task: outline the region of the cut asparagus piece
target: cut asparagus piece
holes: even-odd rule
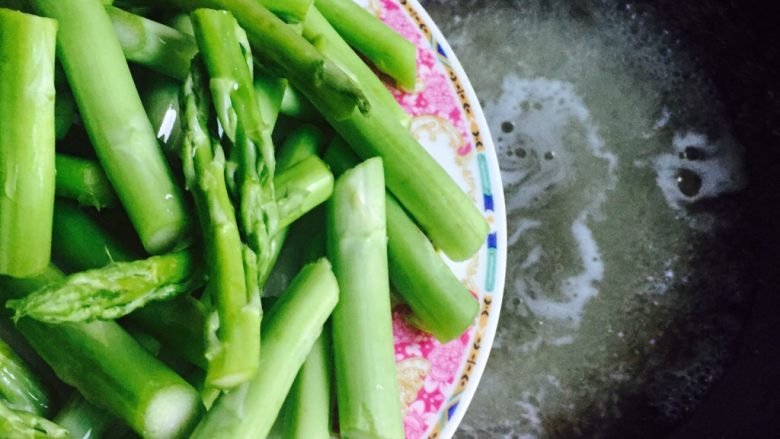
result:
[[[325,163],[316,156],[309,156],[279,175],[274,181],[278,183],[277,200],[280,219],[277,227],[283,229],[318,205],[324,202],[331,196],[333,189],[333,176]]]
[[[179,106],[181,82],[165,76],[157,75],[144,87],[141,97],[144,106],[158,140],[162,143],[165,154],[169,156],[177,156],[182,140],[181,111]],[[189,62],[186,66],[189,70]]]
[[[411,122],[411,118],[397,102],[392,94],[385,85],[343,39],[328,21],[316,7],[312,7],[303,24],[303,36],[313,44],[317,49],[341,68],[359,84],[368,98],[376,105],[382,105],[398,119],[402,126],[408,128]],[[416,48],[406,40],[400,39],[406,43],[412,46],[412,62],[415,62]],[[351,4],[353,0],[348,0]]]
[[[328,439],[332,436],[333,402],[333,396],[331,391],[332,379],[331,338],[327,326],[316,341],[299,372],[285,402],[284,419],[284,437],[288,439]]]
[[[117,324],[109,321],[97,321],[86,323],[47,324],[27,318],[23,318],[17,322],[17,328],[37,352],[64,382],[73,386],[90,402],[107,410],[125,422],[141,436],[149,438],[174,438],[186,436],[202,414],[202,409],[197,391],[148,353]],[[30,292],[45,287],[48,283],[62,281],[63,275],[53,268],[48,268],[39,277],[22,280],[0,277],[0,292],[6,297],[21,297]]]
[[[369,105],[359,87],[342,71],[335,65],[329,61],[293,29],[255,0],[166,0],[161,3],[174,5],[186,11],[201,7],[229,10],[238,20],[240,25],[244,28],[256,54],[284,77],[288,78],[293,86],[302,91],[307,95],[317,96],[321,102],[320,109],[338,120],[349,117],[357,106],[364,112],[368,111]]]
[[[278,220],[273,181],[275,165],[274,150],[270,129],[263,120],[252,83],[253,65],[250,48],[244,32],[229,12],[206,9],[198,9],[192,13],[195,34],[210,79],[209,86],[219,122],[221,127],[232,144],[229,161],[232,172],[227,173],[234,192],[234,198],[238,200],[238,226],[243,240],[256,255],[256,271],[261,278],[269,270],[272,256],[270,244]]]
[[[44,417],[49,410],[50,400],[48,393],[37,377],[24,362],[4,341],[0,338],[0,401],[4,401],[9,409],[26,412]]]
[[[84,212],[72,204],[58,200],[55,206],[55,221],[56,225],[53,245],[56,262],[65,266],[74,271],[80,271],[99,268],[115,262],[130,261],[140,257],[129,252]],[[177,354],[199,367],[205,368],[205,324],[207,313],[205,306],[190,295],[182,295],[171,300],[162,302],[151,302],[133,312],[126,318],[158,339]]]
[[[110,19],[127,60],[143,65],[162,74],[181,80],[185,78],[189,71],[190,62],[198,51],[193,37],[170,27],[146,18],[112,6],[105,6]]]
[[[188,187],[193,194],[201,225],[209,280],[206,292],[213,302],[215,309],[208,322],[209,337],[207,341],[207,385],[222,388],[230,388],[251,378],[257,369],[260,347],[259,335],[262,312],[256,280],[256,259],[251,250],[241,242],[233,206],[229,197],[225,180],[225,160],[220,144],[210,136],[207,126],[210,99],[200,65],[194,63],[191,75],[185,80],[183,89],[184,127],[184,139],[181,156]]]
[[[64,139],[69,132],[76,118],[76,106],[75,101],[68,87],[57,84],[56,87],[57,89],[55,99],[55,136],[57,141]]]
[[[117,197],[100,164],[95,161],[64,154],[57,154],[55,159],[56,175],[56,195],[78,201],[81,205],[94,207],[100,209],[117,205]]]
[[[0,193],[0,273],[20,277],[33,275],[44,269],[50,261],[55,180],[54,175],[55,115],[54,94],[54,66],[57,23],[53,20],[0,8],[0,103],[0,183],[3,189]]]
[[[386,25],[377,17],[361,7],[352,0],[315,0],[315,6],[338,31],[346,41],[373,62],[376,67],[396,80],[398,85],[404,90],[411,91],[415,89],[416,77],[416,62],[417,50],[415,45],[401,36],[397,32]]]
[[[183,293],[193,291],[203,284],[204,280],[197,262],[188,250],[129,262],[116,262],[105,267],[72,274],[62,281],[45,286],[21,299],[8,301],[6,306],[15,311],[14,319],[18,321],[23,316],[50,323],[81,322],[102,319],[107,320],[119,318],[155,300],[166,300]]]
[[[359,156],[365,159],[376,156],[382,157],[387,187],[400,202],[435,245],[440,248],[452,259],[458,261],[468,259],[484,244],[489,230],[486,220],[466,194],[462,191],[448,174],[416,140],[411,133],[404,129],[388,109],[376,103],[368,114],[355,113],[351,118],[339,121],[322,112],[336,130]],[[315,95],[308,96],[313,104],[322,110],[322,104]]]
[[[205,370],[207,366],[205,354],[206,348],[204,333],[208,316],[208,311],[202,302],[189,295],[183,295],[169,301],[149,303],[128,316],[128,319],[158,339],[167,347],[194,365]]]
[[[70,439],[66,430],[52,422],[36,414],[14,409],[6,405],[6,402],[0,399],[0,437],[11,439]]]
[[[394,356],[387,255],[387,240],[385,220],[385,190],[381,158],[372,158],[345,173],[336,181],[333,197],[328,205],[328,251],[340,289],[340,300],[332,316],[334,360],[336,374],[337,402],[340,432],[345,437],[404,438],[404,433]]]
[[[263,351],[257,373],[249,382],[234,390],[219,397],[193,433],[192,439],[246,439],[266,436],[271,428],[303,362],[310,351],[324,324],[339,299],[339,289],[328,260],[322,259],[303,268],[280,299],[273,305],[263,321],[262,340]]]
[[[86,128],[99,160],[147,251],[153,254],[162,253],[174,247],[188,230],[188,217],[179,188],[175,184],[134,85],[130,72],[107,13],[99,0],[30,0],[37,13],[56,19],[59,23],[58,44],[58,58],[63,66]]]
[[[290,168],[306,158],[318,155],[323,148],[325,140],[325,135],[321,129],[311,124],[302,124],[285,139],[277,154],[277,165],[280,171],[284,171]]]
[[[281,105],[281,113],[287,116],[297,119],[310,122],[324,122],[317,109],[299,92],[292,87],[287,87],[284,93]]]
[[[54,419],[55,423],[67,431],[69,439],[97,439],[103,437],[116,421],[114,417],[104,410],[92,404],[83,398],[79,393],[72,395]]]
[[[316,156],[323,146],[323,133],[316,127],[309,125],[303,125],[289,136],[280,149],[277,159],[277,165],[280,172],[275,179],[275,186],[280,207],[280,224],[291,224],[315,206],[325,201],[332,194],[333,178],[330,172]],[[276,265],[288,234],[288,226],[283,226],[272,236],[270,244],[271,257],[268,266],[272,268]],[[271,272],[268,268],[259,279],[260,284],[265,286]],[[305,184],[304,180],[310,181]]]
[[[314,0],[260,0],[260,3],[266,8],[284,20],[290,23],[298,23],[304,20]]]
[[[54,259],[57,264],[72,271],[79,271],[102,267],[116,261],[128,261],[140,258],[140,255],[136,255],[125,249],[117,240],[110,236],[85,212],[73,203],[67,200],[57,199],[55,203],[55,223],[52,246]]]
[[[479,303],[455,276],[424,234],[418,228],[393,196],[388,192],[386,196],[386,207],[388,246],[388,255],[390,279],[396,290],[413,311],[412,323],[418,327],[433,334],[442,344],[461,335],[474,321],[479,310]],[[339,137],[331,143],[323,157],[337,176],[359,163],[359,159]]]

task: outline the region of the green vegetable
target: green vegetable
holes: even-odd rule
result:
[[[91,160],[63,154],[57,154],[55,159],[56,175],[56,192],[57,196],[68,198],[78,201],[81,205],[94,207],[98,209],[109,207],[114,207],[117,203],[116,195],[99,163]]]
[[[372,111],[367,114],[355,113],[351,118],[340,121],[323,112],[330,123],[358,155],[365,159],[376,156],[382,157],[387,187],[400,202],[435,245],[443,250],[451,259],[459,261],[469,258],[484,244],[489,230],[487,222],[468,197],[457,185],[447,173],[397,120],[389,110],[378,104],[372,106]],[[321,102],[314,96],[308,96],[316,106],[321,109]]]
[[[277,161],[278,170],[282,172],[275,178],[280,216],[280,227],[273,236],[270,243],[271,255],[268,266],[272,268],[276,265],[287,237],[289,225],[319,204],[324,202],[332,194],[333,180],[332,174],[321,160],[316,157],[323,144],[323,133],[316,127],[309,125],[303,125],[291,134],[279,150]],[[271,274],[270,268],[259,280],[260,284],[265,286]]]
[[[308,100],[292,87],[287,87],[284,92],[283,99],[281,105],[281,113],[287,116],[304,121],[313,122],[318,122],[322,120],[322,117],[317,110]]]
[[[76,117],[76,104],[71,92],[67,86],[62,86],[58,84],[55,86],[57,87],[55,99],[55,136],[57,141],[59,141],[66,137],[72,126]]]
[[[411,124],[411,116],[402,109],[385,85],[344,40],[323,15],[317,7],[312,7],[303,24],[303,36],[313,44],[323,54],[351,76],[360,86],[375,106],[381,106],[392,114],[405,128]],[[397,37],[412,47],[412,62],[415,63],[416,51],[415,46],[393,33]],[[371,15],[362,10],[359,6],[354,5],[370,17]],[[415,75],[414,64],[411,75]],[[354,4],[351,0],[347,1]]]
[[[52,243],[53,258],[58,265],[76,271],[101,267],[115,261],[128,261],[140,258],[127,250],[118,242],[110,236],[91,218],[80,208],[72,202],[58,198],[55,203],[55,224]]]
[[[302,124],[287,137],[277,153],[277,165],[280,171],[286,170],[297,164],[306,158],[318,155],[323,148],[325,140],[325,135],[321,129],[313,125],[307,124]]]
[[[42,416],[46,414],[50,406],[48,392],[42,385],[37,377],[24,362],[4,341],[0,338],[0,401],[4,401],[9,409],[26,412]]]
[[[0,401],[0,437],[8,439],[50,439],[69,438],[67,431],[50,421],[35,414],[10,408],[6,404],[1,398]]]
[[[398,85],[404,90],[411,91],[415,89],[416,77],[416,59],[417,51],[416,46],[386,25],[374,15],[364,9],[351,0],[315,0],[316,7],[338,31],[349,44],[354,47],[374,63],[379,70],[396,79]]]
[[[332,433],[333,405],[333,397],[331,393],[332,377],[331,340],[330,333],[327,327],[316,341],[299,372],[285,402],[284,415],[284,437],[291,439],[329,439]]]
[[[179,102],[181,86],[181,82],[162,75],[157,75],[149,80],[140,96],[157,138],[162,143],[165,153],[169,156],[177,156],[182,140],[182,132]],[[191,63],[187,63],[186,67],[188,70]]]
[[[88,323],[49,324],[23,317],[17,323],[17,328],[37,352],[64,382],[76,388],[90,402],[107,410],[125,422],[140,435],[149,438],[173,438],[185,436],[200,416],[202,411],[198,394],[190,385],[148,353],[116,323],[109,321],[95,321]],[[0,291],[4,297],[19,297],[53,283],[62,281],[62,275],[55,269],[49,268],[36,278],[17,280],[10,278],[0,278]]]
[[[249,382],[234,390],[219,397],[193,433],[192,439],[217,439],[221,438],[242,439],[265,437],[271,428],[302,364],[322,330],[323,325],[339,299],[339,288],[328,261],[322,259],[303,268],[280,299],[271,307],[263,321],[261,341],[263,348],[257,373]]]
[[[387,255],[387,239],[385,221],[385,190],[381,158],[370,159],[345,173],[336,182],[333,196],[328,205],[328,254],[333,263],[340,290],[340,300],[332,316],[334,361],[336,374],[337,402],[340,433],[346,437],[403,438],[404,433],[394,357]]]
[[[244,32],[229,12],[204,9],[197,9],[192,15],[195,34],[209,77],[209,87],[220,126],[232,145],[229,155],[228,179],[231,183],[234,197],[237,201],[238,223],[242,238],[256,257],[256,271],[261,279],[269,271],[272,254],[270,246],[271,238],[277,228],[278,214],[274,191],[273,179],[275,166],[274,147],[271,138],[271,128],[265,124],[254,90],[251,51]]]
[[[198,50],[193,37],[170,27],[112,6],[105,7],[127,60],[146,66],[160,73],[176,79],[183,80],[189,72],[189,65]]]
[[[20,277],[33,275],[44,269],[49,262],[51,251],[51,235],[55,184],[54,179],[55,112],[54,97],[54,61],[57,26],[56,21],[0,8],[0,97],[0,183],[3,189],[0,193],[0,273]]]
[[[188,250],[129,262],[115,262],[105,267],[72,274],[62,281],[46,285],[21,299],[8,301],[6,306],[15,310],[14,320],[18,321],[23,316],[50,323],[79,322],[101,319],[106,320],[120,318],[154,300],[166,300],[184,292],[191,292],[203,283],[203,278],[192,255]]]
[[[313,1],[311,0],[260,0],[261,4],[275,14],[286,21],[292,23],[298,23],[304,20],[308,12]]]
[[[225,180],[225,160],[220,144],[211,137],[206,126],[209,114],[208,90],[198,64],[194,64],[191,75],[185,80],[183,89],[184,127],[184,140],[181,154],[187,186],[194,196],[202,231],[208,280],[206,293],[214,303],[215,310],[209,318],[206,356],[208,364],[206,381],[208,386],[231,388],[251,378],[257,368],[260,350],[259,335],[262,312],[257,284],[256,258],[253,252],[241,242],[233,206],[229,197]]]
[[[474,321],[479,311],[479,303],[462,283],[458,280],[427,238],[414,223],[395,198],[390,193],[386,193],[386,206],[389,272],[391,281],[396,290],[410,307],[414,314],[412,323],[435,336],[440,342],[445,343],[461,335]],[[323,157],[336,174],[340,174],[359,163],[359,159],[339,137],[329,147]]]
[[[277,202],[280,219],[276,228],[285,228],[304,214],[325,201],[330,197],[333,190],[333,176],[326,164],[316,156],[308,156],[278,176],[275,180],[277,187]]]
[[[104,410],[88,402],[80,395],[76,393],[70,397],[63,407],[54,419],[55,423],[60,426],[68,432],[68,436],[72,439],[94,439],[104,437],[107,432],[116,422],[114,417]]]
[[[171,249],[182,239],[189,226],[188,216],[179,190],[165,161],[135,87],[127,64],[106,11],[99,0],[31,0],[34,9],[40,14],[57,19],[59,24],[58,43],[58,57],[66,73],[83,121],[102,166],[106,173],[147,251],[153,254],[162,253]]]
[[[339,120],[349,117],[357,105],[362,111],[368,111],[369,105],[362,92],[348,76],[331,62],[327,60],[309,43],[294,30],[255,0],[166,0],[160,3],[174,5],[185,10],[190,10],[200,7],[205,7],[228,10],[234,15],[244,29],[256,55],[282,76],[288,78],[291,84],[308,96],[316,96],[321,102],[319,109],[333,118]]]

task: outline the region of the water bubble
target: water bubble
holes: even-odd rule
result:
[[[676,179],[679,190],[687,197],[695,197],[699,192],[702,186],[702,178],[696,173],[691,170],[683,168],[678,171]]]
[[[544,154],[544,158],[547,160],[551,160],[555,158],[555,153],[551,151],[549,151]]]
[[[514,129],[514,125],[512,122],[508,121],[504,121],[503,123],[502,121],[501,128],[502,132],[507,133],[511,133]]]
[[[692,146],[687,146],[679,155],[680,159],[695,161],[705,160],[705,152],[700,148]]]

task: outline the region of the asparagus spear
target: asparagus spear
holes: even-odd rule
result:
[[[318,155],[323,148],[325,139],[325,135],[321,129],[311,124],[302,124],[285,139],[277,154],[277,164],[281,172],[282,171],[289,169],[306,158]]]
[[[285,403],[284,418],[284,437],[291,439],[330,439],[332,430],[332,413],[333,399],[331,393],[332,362],[330,349],[331,343],[330,333],[327,327],[319,336],[307,357],[296,378]]]
[[[76,117],[76,105],[72,94],[66,85],[62,86],[56,83],[55,110],[55,137],[57,141],[64,139],[70,130]]]
[[[326,164],[316,156],[308,156],[285,172],[280,174],[275,180],[279,185],[277,196],[278,209],[280,218],[277,226],[278,230],[285,228],[304,214],[325,201],[330,197],[333,190],[333,177]]]
[[[303,24],[303,36],[313,44],[322,53],[346,72],[361,86],[368,98],[378,105],[382,105],[393,114],[404,127],[408,127],[411,122],[411,118],[400,106],[385,85],[342,38],[317,7],[312,7]],[[410,45],[412,49],[411,58],[413,64],[415,62],[416,48],[410,43],[391,31],[397,37],[404,43]],[[358,5],[354,5],[370,17],[372,16],[361,9]],[[411,75],[415,75],[414,66]],[[364,22],[359,22],[361,27]]]
[[[69,399],[54,419],[54,422],[59,425],[68,432],[68,436],[72,439],[97,439],[103,437],[115,422],[115,418],[107,412],[85,400],[80,394],[74,394]]]
[[[78,201],[81,205],[94,207],[98,209],[115,206],[117,202],[116,195],[99,163],[94,161],[64,154],[57,154],[55,159],[56,177],[56,195]]]
[[[287,237],[288,227],[281,224],[291,224],[306,212],[327,199],[332,193],[333,180],[332,175],[327,168],[316,156],[322,146],[323,138],[322,130],[310,125],[303,125],[291,134],[279,150],[277,161],[278,170],[283,171],[275,178],[275,186],[277,190],[280,218],[280,227],[272,237],[270,243],[271,258],[267,267],[271,268],[276,265]],[[265,286],[272,270],[266,269],[259,279],[259,283]],[[303,183],[307,178],[310,183]]]
[[[37,352],[53,369],[60,379],[76,388],[90,402],[106,409],[124,421],[140,435],[150,438],[174,438],[186,435],[200,416],[202,409],[197,391],[148,353],[117,324],[109,321],[97,321],[86,323],[47,324],[27,318],[23,318],[17,322],[17,328]],[[10,278],[0,278],[0,289],[5,297],[19,297],[63,279],[57,269],[49,268],[36,278],[17,280]]]
[[[266,8],[284,20],[291,23],[298,23],[303,21],[307,14],[313,1],[311,0],[260,0],[260,3]]]
[[[162,143],[165,154],[169,156],[177,156],[182,140],[181,113],[179,105],[181,82],[162,75],[157,75],[149,80],[141,95],[142,102],[157,138]],[[189,68],[189,62],[186,67]]]
[[[327,259],[322,259],[317,262],[304,267],[278,302],[273,305],[263,321],[261,340],[263,351],[257,373],[249,382],[234,390],[219,397],[193,433],[192,439],[213,439],[220,438],[243,439],[267,436],[300,367],[338,300],[339,290]]]
[[[197,265],[189,251],[182,251],[130,262],[116,262],[105,267],[72,274],[62,281],[49,284],[20,299],[7,301],[6,306],[15,311],[14,319],[18,321],[23,316],[50,323],[75,322],[90,321],[96,319],[115,319],[125,315],[153,300],[166,300],[185,292],[193,291],[204,282]]]
[[[0,273],[20,277],[32,275],[44,269],[50,261],[54,190],[54,154],[55,134],[54,105],[54,57],[57,26],[56,21],[0,8],[0,103],[0,183],[4,189],[0,193]]]
[[[392,284],[414,313],[412,323],[424,330],[430,332],[443,344],[461,335],[473,322],[479,310],[479,303],[456,277],[435,250],[430,242],[409,217],[394,197],[388,192],[386,196],[386,205],[389,271]],[[358,163],[359,159],[339,137],[327,149],[324,158],[334,172],[339,175]]]
[[[4,401],[0,398],[0,437],[11,439],[64,439],[69,437],[67,431],[50,421],[38,415],[8,407]]]
[[[146,18],[112,6],[105,6],[126,58],[130,61],[146,66],[163,74],[182,81],[189,72],[190,62],[198,50],[193,37],[170,27]]]
[[[309,43],[285,23],[255,0],[164,0],[163,4],[171,4],[185,10],[190,10],[200,7],[206,7],[228,10],[234,15],[245,30],[256,54],[284,77],[288,78],[293,86],[308,95],[317,96],[321,102],[320,108],[336,119],[343,119],[349,117],[357,105],[363,112],[368,111],[369,105],[362,92],[348,76],[331,62],[327,60]]]
[[[315,0],[316,7],[338,31],[349,44],[354,47],[374,63],[379,70],[394,78],[402,89],[409,91],[414,90],[416,79],[416,46],[411,43],[370,13],[351,0]]]
[[[107,13],[99,0],[30,0],[34,8],[40,14],[57,19],[60,30],[58,34],[58,57],[66,72],[84,123],[102,166],[116,191],[147,251],[153,254],[169,251],[183,236],[188,228],[188,217],[179,189],[175,184],[142,105]]]
[[[165,76],[157,76],[141,96],[148,115],[157,134],[157,138],[163,143],[166,153],[175,154],[179,149],[182,139],[182,134],[179,101],[181,83]],[[268,77],[256,74],[254,80],[254,87],[258,102],[261,108],[261,115],[267,127],[273,127],[276,122],[282,103],[282,97],[286,95],[287,81],[283,79]]]
[[[437,247],[441,248],[451,259],[460,261],[469,258],[484,244],[489,228],[484,218],[464,192],[459,188],[448,174],[398,121],[393,116],[389,110],[380,105],[372,105],[372,111],[367,114],[355,113],[350,119],[338,120],[329,115],[316,96],[310,95],[310,99],[335,129],[363,159],[378,156],[383,158],[387,187],[412,216],[420,227]]]
[[[112,237],[107,234],[100,226],[74,203],[58,198],[55,203],[55,223],[52,246],[53,258],[59,266],[67,268],[72,271],[79,271],[101,267],[116,261],[129,261],[141,257],[128,251]]]
[[[292,87],[287,87],[284,93],[280,111],[284,115],[300,120],[312,122],[317,122],[322,120],[322,117],[317,110],[308,100]]]
[[[252,251],[241,242],[234,212],[225,184],[224,156],[220,144],[211,138],[206,125],[209,112],[209,99],[204,77],[200,74],[200,64],[194,64],[191,75],[185,80],[183,91],[184,123],[185,136],[181,155],[187,184],[194,197],[203,234],[208,277],[207,293],[214,303],[216,310],[210,317],[208,347],[206,354],[208,364],[206,381],[208,385],[221,388],[230,388],[250,378],[257,368],[259,357],[259,340],[260,322],[262,313],[256,281],[256,259]]]
[[[227,177],[233,181],[234,197],[238,200],[239,226],[243,240],[256,255],[258,275],[262,276],[268,269],[272,252],[269,244],[278,220],[273,181],[275,165],[274,152],[270,129],[265,123],[260,112],[252,81],[252,59],[248,41],[244,32],[229,12],[204,9],[198,9],[192,13],[195,35],[210,79],[209,84],[214,105],[220,125],[232,144],[230,162],[234,164],[235,172]]]
[[[328,254],[332,261],[340,289],[340,300],[332,316],[338,411],[340,433],[347,437],[404,438],[404,432],[394,358],[387,256],[385,217],[384,184],[381,158],[370,159],[345,173],[336,182],[333,196],[328,205]]]
[[[0,338],[0,401],[5,401],[9,409],[21,411],[43,416],[49,411],[49,398],[48,393],[35,375],[24,362],[4,341]]]

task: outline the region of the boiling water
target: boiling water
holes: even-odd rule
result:
[[[749,286],[744,259],[735,254],[732,230],[739,222],[736,195],[746,184],[741,162],[742,154],[704,77],[700,76],[673,36],[635,6],[610,2],[522,1],[442,1],[425,3],[460,58],[482,102],[498,151],[509,216],[509,265],[500,327],[484,379],[459,433],[463,437],[515,437],[653,435],[667,430],[685,417],[724,369],[741,324],[744,296]]]

